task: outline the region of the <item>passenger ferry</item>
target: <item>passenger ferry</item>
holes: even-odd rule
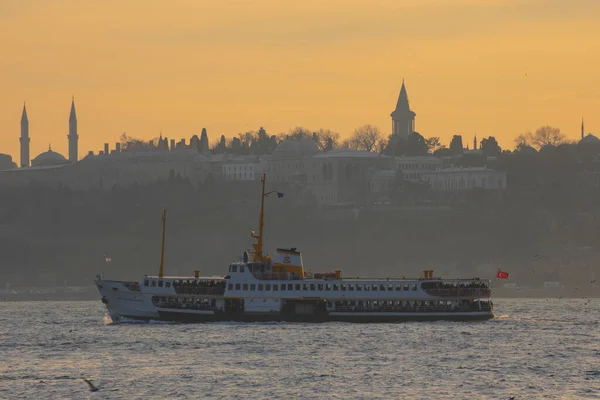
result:
[[[433,270],[425,270],[423,277],[415,279],[375,278],[344,278],[340,269],[322,273],[311,273],[304,270],[301,253],[295,248],[278,248],[273,258],[263,253],[264,205],[265,197],[275,192],[265,192],[266,175],[263,175],[261,205],[258,234],[252,233],[252,238],[256,240],[250,253],[244,251],[243,260],[231,263],[225,276],[201,277],[197,269],[192,277],[164,276],[164,244],[166,220],[166,209],[163,215],[163,234],[161,260],[158,276],[146,276],[139,282],[108,280],[99,275],[95,283],[113,321],[125,319],[195,322],[226,321],[285,321],[308,322],[342,321],[349,322],[394,322],[414,320],[486,320],[494,317],[490,281],[477,278],[469,279],[444,279],[434,276]]]

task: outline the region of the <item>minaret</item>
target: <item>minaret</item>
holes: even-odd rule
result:
[[[78,145],[77,122],[75,107],[74,102],[74,96],[72,102],[70,113],[69,122],[69,132],[68,136],[69,148],[69,162],[78,162]]]
[[[24,102],[22,114],[21,123],[20,150],[20,154],[21,168],[29,167],[30,163],[30,148],[29,127],[28,118],[26,110],[26,106]]]
[[[581,139],[583,140],[585,135],[584,134],[584,121],[582,117],[581,130]]]
[[[473,149],[476,150],[477,150],[477,139],[476,135],[474,136]]]
[[[403,138],[406,138],[414,132],[415,119],[416,113],[410,110],[406,89],[403,79],[401,89],[395,110],[391,113],[392,121],[392,134]]]

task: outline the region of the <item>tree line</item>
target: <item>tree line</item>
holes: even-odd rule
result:
[[[348,138],[342,139],[340,133],[327,129],[311,130],[300,126],[290,129],[287,133],[269,134],[263,126],[255,131],[247,131],[231,138],[221,135],[217,143],[210,146],[206,129],[202,128],[200,138],[196,134],[191,137],[188,145],[183,138],[177,142],[170,141],[167,137],[160,137],[147,141],[131,137],[124,133],[120,139],[122,151],[131,151],[166,150],[170,148],[192,148],[201,153],[244,155],[258,155],[271,154],[282,140],[313,140],[323,152],[344,148],[378,153],[393,156],[457,156],[463,154],[466,150],[462,135],[454,133],[448,146],[441,143],[440,137],[434,136],[427,138],[415,131],[407,137],[396,135],[385,135],[377,126],[366,124],[355,129]],[[574,144],[566,140],[566,135],[557,128],[546,125],[539,128],[535,131],[519,134],[514,140],[513,150],[502,149],[494,136],[484,137],[472,147],[477,147],[485,157],[496,156],[502,153],[533,152],[549,147],[555,147],[566,144]]]

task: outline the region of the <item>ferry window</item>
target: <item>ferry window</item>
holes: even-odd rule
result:
[[[144,280],[144,286],[148,286],[148,280],[146,280],[148,279]]]
[[[258,291],[263,291],[263,284],[258,284]]]
[[[241,273],[245,272],[245,268],[242,264],[239,269],[240,274]]]
[[[288,288],[287,289],[288,291],[292,291],[294,286],[292,285],[294,284],[288,284]]]
[[[396,285],[396,286],[395,290],[397,291],[401,291],[402,289],[402,285]]]
[[[356,290],[358,291],[362,291],[362,286],[361,284],[357,284],[356,286]]]
[[[301,285],[299,284],[295,284],[295,290],[299,291],[300,289],[301,291]]]
[[[310,289],[311,291],[315,291],[316,289],[316,285],[314,284],[310,284]]]
[[[167,281],[166,283],[166,287],[169,288],[171,287],[171,282]]]
[[[377,286],[378,288],[377,284],[372,284],[372,289],[373,291],[377,291]]]
[[[253,291],[257,290],[256,289],[256,284],[251,284],[250,286],[250,290]]]
[[[390,291],[394,290],[393,286],[392,284],[388,284],[388,286],[387,290]]]
[[[403,289],[404,291],[408,291],[409,290],[409,286],[408,284],[404,284]]]
[[[232,265],[231,268],[231,272],[237,272],[237,265]]]
[[[243,290],[248,290],[248,284],[243,284]]]
[[[345,284],[341,284],[343,285],[339,285],[341,286],[341,290],[344,291],[346,291],[346,285]]]
[[[234,284],[230,283],[228,285],[228,290],[233,290],[233,285]]]
[[[308,284],[303,284],[303,290],[308,291]]]
[[[386,289],[385,284],[381,284],[380,286],[380,290],[383,291],[387,290]]]
[[[280,290],[283,291],[287,290],[286,289],[286,284],[281,284]]]
[[[323,289],[324,285],[322,284],[318,284],[318,289],[319,291],[323,291]]]
[[[272,290],[271,289],[271,284],[266,284],[265,286],[265,290],[268,291]]]
[[[240,290],[241,289],[241,285],[238,283],[239,284],[235,284],[235,290]]]
[[[413,284],[412,287],[412,291],[416,291],[417,289],[417,284]]]
[[[163,287],[163,282],[164,281],[160,280],[158,282],[158,287]]]
[[[365,291],[370,291],[371,289],[371,285],[367,284],[365,284],[364,287]]]
[[[273,291],[278,291],[278,284],[273,284]]]
[[[334,291],[338,291],[339,289],[339,285],[337,284],[333,284],[333,289]]]
[[[325,290],[328,291],[330,291],[332,289],[332,285],[330,284],[326,284],[325,286]]]
[[[156,287],[156,281],[152,280],[154,281],[151,281],[151,285],[152,287]]]

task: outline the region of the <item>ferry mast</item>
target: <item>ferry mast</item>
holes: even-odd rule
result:
[[[252,245],[254,249],[253,258],[253,262],[259,262],[268,261],[270,257],[265,257],[263,254],[263,243],[264,221],[264,202],[266,197],[271,194],[277,192],[275,191],[265,192],[266,177],[266,173],[263,171],[263,176],[261,180],[262,185],[261,204],[260,214],[259,221],[259,232],[257,236],[253,230],[251,233],[251,237],[256,239],[256,243]]]
[[[162,217],[162,238],[161,253],[161,257],[159,271],[159,278],[163,278],[164,274],[164,262],[165,242],[166,220],[166,215],[167,211],[168,210],[164,209]]]

